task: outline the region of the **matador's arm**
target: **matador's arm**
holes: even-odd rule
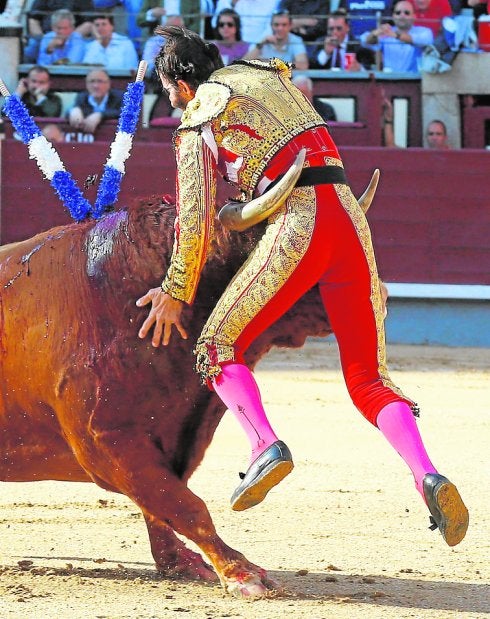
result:
[[[172,297],[190,304],[194,299],[202,270],[207,259],[210,242],[213,237],[214,231],[216,188],[216,164],[213,154],[203,139],[201,130],[185,130],[178,133],[176,140],[177,179],[177,218],[175,224],[175,237],[170,266],[161,288]]]

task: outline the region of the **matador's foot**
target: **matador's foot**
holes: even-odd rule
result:
[[[442,475],[436,474],[426,474],[423,480],[423,486],[424,496],[431,514],[431,529],[439,528],[444,539],[449,546],[454,546],[461,542],[465,535],[468,527],[469,517],[467,509],[455,485]]]
[[[276,441],[271,445],[261,454],[257,458],[250,466],[245,474],[240,474],[243,480],[234,492],[231,498],[231,506],[234,511],[243,511],[260,503],[264,499],[268,492],[291,472],[294,466],[289,448],[281,441]]]

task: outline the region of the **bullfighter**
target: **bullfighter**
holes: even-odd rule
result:
[[[324,121],[291,81],[291,67],[280,61],[239,61],[224,68],[216,47],[185,28],[170,26],[158,30],[166,41],[156,59],[157,72],[173,107],[184,110],[175,139],[177,166],[177,216],[172,261],[160,288],[151,289],[136,302],[139,307],[151,303],[151,309],[138,334],[143,339],[153,327],[152,346],[168,345],[174,328],[185,340],[188,336],[181,318],[184,306],[192,303],[208,253],[214,251],[213,234],[216,216],[217,173],[237,188],[237,202],[243,207],[266,198],[303,153],[299,177],[283,202],[269,214],[263,235],[217,302],[196,344],[197,371],[235,415],[251,442],[251,464],[231,498],[232,509],[240,512],[257,504],[294,468],[288,447],[276,435],[267,418],[257,384],[242,358],[249,345],[313,286],[318,284],[324,307],[338,343],[344,379],[354,404],[366,419],[378,428],[412,471],[416,488],[429,508],[432,528],[438,528],[450,547],[462,541],[468,527],[468,512],[455,485],[437,471],[426,451],[415,420],[419,409],[391,380],[386,367],[383,303],[369,226],[347,183],[341,159]]]

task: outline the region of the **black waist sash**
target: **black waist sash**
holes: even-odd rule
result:
[[[297,187],[326,184],[347,184],[347,181],[344,169],[342,167],[333,165],[323,166],[307,167],[302,169],[300,176],[295,186]]]
[[[326,184],[348,184],[344,169],[342,167],[333,165],[328,165],[324,166],[316,166],[303,168],[295,187],[312,186]],[[267,191],[273,187],[276,183],[280,181],[284,174],[281,174],[271,183],[267,187],[265,191]]]

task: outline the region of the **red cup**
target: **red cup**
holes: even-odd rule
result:
[[[344,56],[344,68],[345,70],[349,70],[354,62],[356,58],[356,54],[354,53],[348,53],[346,52]]]
[[[480,49],[487,52],[490,52],[490,15],[481,15],[478,21],[478,44]]]

